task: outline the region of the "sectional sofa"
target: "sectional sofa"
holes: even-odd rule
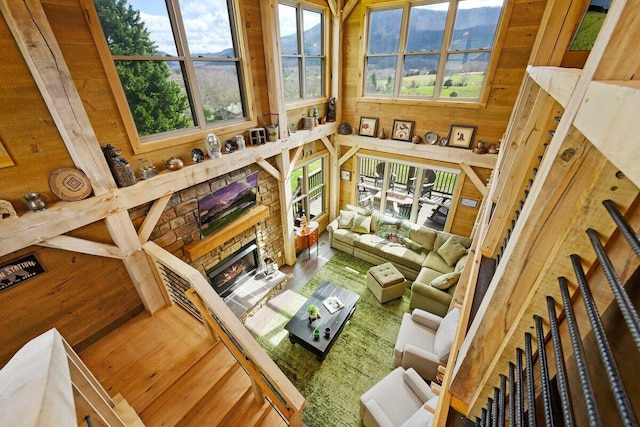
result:
[[[402,221],[376,212],[372,213],[366,210],[353,206],[347,206],[334,221],[328,225],[331,246],[375,265],[390,262],[408,279],[413,281],[411,301],[411,308],[420,308],[442,317],[446,315],[457,285],[458,280],[466,262],[468,249],[472,242],[469,238],[439,231],[423,226]]]

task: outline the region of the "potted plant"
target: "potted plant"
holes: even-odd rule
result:
[[[307,311],[309,316],[309,321],[312,322],[320,317],[319,308],[315,305],[312,304],[307,307]]]

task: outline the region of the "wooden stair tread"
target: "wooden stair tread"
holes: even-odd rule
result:
[[[239,367],[233,373],[219,388],[213,389],[202,398],[186,417],[176,424],[178,426],[187,427],[197,425],[212,426],[225,425],[221,423],[227,415],[242,399],[247,391],[251,386],[251,382],[245,371]]]
[[[148,426],[173,426],[186,416],[198,402],[214,388],[222,386],[228,377],[232,375],[239,366],[231,354],[223,344],[219,343],[202,357],[198,362],[193,365],[155,400],[141,412],[141,417]]]
[[[221,423],[221,425],[228,426],[244,426],[251,427],[258,426],[267,415],[270,410],[274,410],[267,400],[256,401],[252,386],[246,392],[244,397],[234,406]]]
[[[131,427],[145,427],[145,425],[140,418],[136,412],[129,404],[126,400],[119,395],[121,399],[117,399],[117,404],[113,409],[126,426]],[[116,401],[115,397],[113,401]]]
[[[287,427],[288,425],[274,408],[267,413],[264,419],[260,421],[259,427]]]
[[[152,316],[145,312],[137,316],[80,353],[81,358],[109,394],[121,393],[135,409],[141,412],[183,374],[186,366],[190,366],[214,346],[206,331],[198,321],[179,307],[173,305],[161,310]],[[180,345],[175,345],[175,337],[180,337]]]

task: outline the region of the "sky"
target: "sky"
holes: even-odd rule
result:
[[[232,47],[232,44],[226,0],[180,0],[179,3],[183,20],[185,25],[189,47],[191,53],[214,53]],[[130,5],[141,12],[141,17],[160,51],[175,55],[177,55],[166,7],[164,0],[127,0]]]

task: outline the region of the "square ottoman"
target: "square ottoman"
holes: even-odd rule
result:
[[[396,268],[392,263],[386,263],[370,268],[367,273],[367,286],[378,300],[382,303],[401,297],[404,293],[406,286],[405,277]]]

